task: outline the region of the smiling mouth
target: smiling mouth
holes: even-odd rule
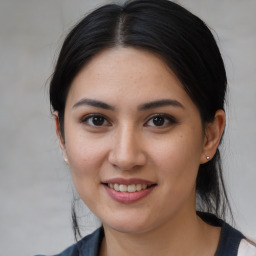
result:
[[[133,184],[127,185],[123,184],[111,183],[102,183],[106,186],[107,186],[112,189],[118,192],[125,192],[132,193],[148,189],[154,186],[156,186],[156,184],[149,184],[151,185],[143,184]]]

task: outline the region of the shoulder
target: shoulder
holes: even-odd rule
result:
[[[238,256],[256,256],[256,244],[253,242],[247,239],[242,239],[239,246],[238,252]]]
[[[256,244],[251,241],[245,237],[242,233],[214,215],[213,214],[198,212],[199,217],[200,217],[207,223],[214,226],[218,226],[221,227],[221,232],[218,247],[215,256],[256,256]]]
[[[223,223],[222,228],[218,251],[217,250],[216,256],[228,255],[231,256],[256,256],[256,246],[253,242],[249,240],[239,231],[232,227],[226,223]]]
[[[58,254],[54,255],[51,256],[79,256],[79,252],[77,246],[77,244],[75,244],[71,246],[66,249],[62,252]],[[33,255],[36,256],[45,256],[47,255],[36,254],[38,255]]]
[[[75,256],[84,255],[97,256],[102,239],[104,235],[104,232],[102,227],[98,229],[91,234],[87,236],[86,236],[76,243],[66,249],[62,252],[58,254],[54,255],[55,256]],[[45,256],[43,255],[34,255],[37,256]]]

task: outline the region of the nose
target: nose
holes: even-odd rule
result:
[[[139,135],[132,126],[125,125],[116,132],[108,159],[111,164],[120,170],[131,170],[145,165],[146,161],[146,155],[143,150],[143,146],[139,139]]]

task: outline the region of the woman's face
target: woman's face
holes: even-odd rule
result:
[[[185,91],[177,78],[161,59],[151,53],[133,48],[116,48],[103,51],[95,57],[81,70],[72,83],[66,102],[64,123],[65,135],[65,142],[62,146],[70,167],[75,186],[82,200],[103,223],[107,227],[124,232],[139,233],[165,225],[179,216],[185,217],[195,210],[195,183],[199,164],[205,162],[204,144],[205,140],[199,112],[197,108]]]

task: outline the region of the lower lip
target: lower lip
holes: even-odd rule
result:
[[[105,185],[104,186],[105,188],[110,197],[114,200],[120,203],[132,203],[137,201],[147,196],[155,187],[155,186],[139,191],[135,192],[122,192],[116,191],[113,189]]]

